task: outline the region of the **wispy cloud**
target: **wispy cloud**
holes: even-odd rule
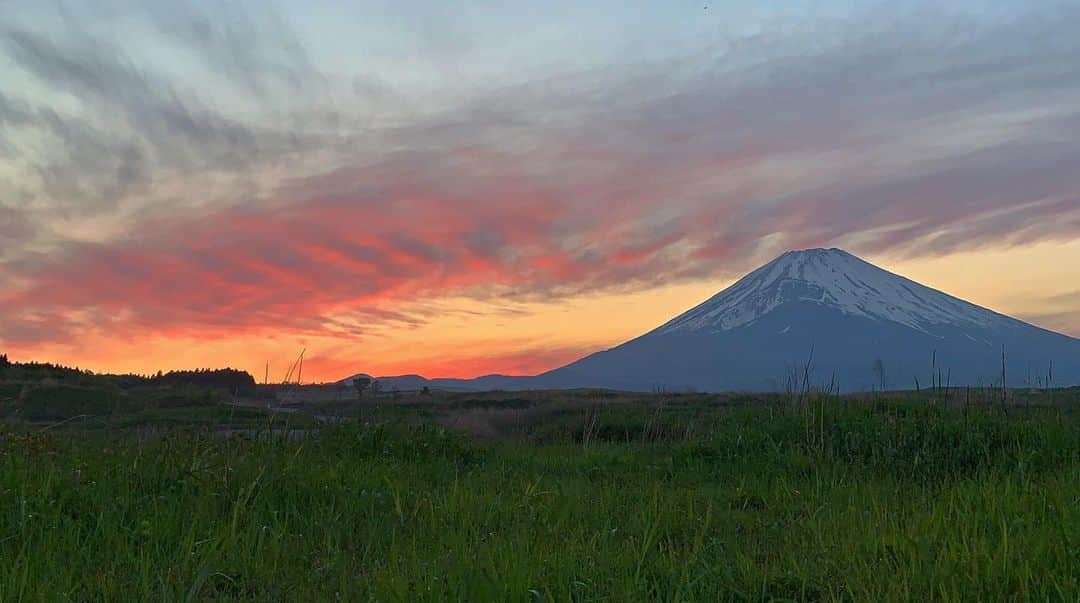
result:
[[[283,19],[172,3],[138,14],[139,33],[193,63],[190,81],[95,30],[63,21],[51,29],[19,24],[0,27],[0,50],[11,71],[32,84],[33,92],[3,91],[0,102],[0,279],[0,340],[9,342],[67,339],[83,330],[107,328],[115,332],[256,333],[266,330],[353,334],[361,323],[423,323],[418,303],[447,296],[555,300],[590,292],[733,275],[786,248],[842,244],[857,252],[911,257],[1080,236],[1080,37],[1080,8],[1066,4],[1001,16],[914,11],[899,17],[876,12],[834,22],[784,23],[752,35],[723,38],[685,55],[565,73],[562,77],[483,85],[414,107],[390,107],[394,83],[327,75]],[[72,236],[72,215],[112,224],[98,237]]]

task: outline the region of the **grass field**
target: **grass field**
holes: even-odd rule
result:
[[[456,404],[464,426],[483,420],[483,438],[464,436],[447,416],[410,407],[307,431],[301,436],[221,437],[200,423],[151,430],[49,429],[13,424],[0,437],[0,600],[562,600],[589,601],[677,600],[1076,600],[1080,595],[1080,432],[1075,403],[949,407],[924,401],[778,400],[748,404],[697,397],[662,396],[621,402],[596,395],[579,404],[512,403]]]

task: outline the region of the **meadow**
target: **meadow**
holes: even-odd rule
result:
[[[333,421],[302,419],[303,414],[239,409],[249,428],[224,435],[207,424],[214,417],[235,428],[238,419],[218,406],[162,425],[155,414],[115,418],[110,430],[86,420],[60,424],[10,420],[0,434],[0,600],[179,600],[594,601],[677,600],[781,601],[996,600],[1076,601],[1080,595],[1080,390],[1058,390],[1052,403],[1043,391],[1000,404],[904,393],[878,396],[623,395],[603,392],[467,394],[372,401]]]

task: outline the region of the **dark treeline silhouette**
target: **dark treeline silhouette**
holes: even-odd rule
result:
[[[222,389],[244,393],[254,392],[256,385],[254,377],[245,371],[230,368],[219,369],[178,370],[165,373],[159,373],[148,380],[151,385],[163,385],[167,386],[184,385]]]
[[[67,383],[74,383],[83,382],[93,378],[94,374],[90,371],[82,370],[77,368],[48,363],[30,362],[20,363],[11,361],[5,353],[0,358],[0,379],[19,381],[42,381],[49,380]]]
[[[20,382],[53,382],[76,385],[104,384],[108,383],[123,389],[144,386],[159,386],[164,387],[189,386],[227,390],[244,394],[251,394],[255,389],[255,378],[247,372],[231,368],[217,369],[175,370],[164,373],[160,371],[155,375],[121,374],[96,374],[91,371],[50,363],[28,362],[12,362],[4,353],[0,358],[0,380]]]

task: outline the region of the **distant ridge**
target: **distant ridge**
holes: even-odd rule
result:
[[[784,389],[787,373],[810,362],[815,382],[837,381],[841,390],[906,389],[931,383],[933,370],[952,386],[1001,386],[1003,350],[1006,363],[1005,381],[1009,387],[1045,387],[1053,365],[1053,386],[1080,385],[1080,340],[1038,327],[968,302],[887,271],[840,249],[810,249],[788,252],[752,272],[717,295],[641,337],[535,377],[486,377],[474,380],[423,380],[427,386],[457,389],[505,389],[598,387],[628,390],[770,391]]]

